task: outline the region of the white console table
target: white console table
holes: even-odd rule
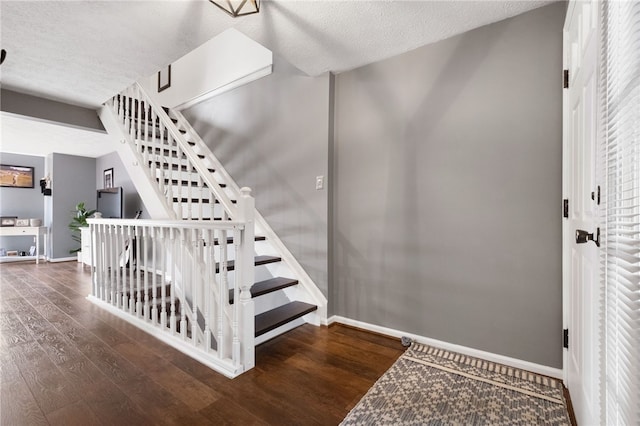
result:
[[[40,236],[44,236],[44,244],[43,257],[46,259],[48,228],[44,226],[40,227],[0,227],[0,236],[34,236],[36,251],[36,256],[10,256],[2,257],[0,261],[15,260],[26,260],[35,259],[37,264],[39,263],[40,255],[40,243],[39,245]]]

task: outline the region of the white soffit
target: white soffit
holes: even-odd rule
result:
[[[115,151],[114,139],[104,132],[90,131],[83,129],[55,124],[45,121],[28,118],[2,112],[0,116],[0,152],[39,156],[44,157],[51,153],[57,153],[96,158]]]

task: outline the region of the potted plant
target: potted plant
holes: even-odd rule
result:
[[[93,215],[97,210],[86,210],[84,202],[80,202],[75,206],[75,210],[71,212],[74,214],[72,219],[68,226],[72,232],[72,236],[73,240],[81,244],[81,239],[80,232],[81,228],[88,227],[87,219]],[[81,247],[71,250],[70,249],[70,253],[79,253],[81,251]]]

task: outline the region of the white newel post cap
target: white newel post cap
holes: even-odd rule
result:
[[[252,192],[251,188],[247,187],[242,187],[240,190],[241,196],[244,197],[250,197]]]

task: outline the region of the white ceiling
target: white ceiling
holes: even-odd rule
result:
[[[546,5],[552,1],[473,1],[459,0],[437,1],[349,0],[277,0],[262,1],[260,14],[233,19],[206,0],[104,1],[20,1],[0,0],[0,46],[8,51],[5,63],[0,68],[0,82],[4,88],[78,105],[96,108],[113,95],[140,78],[149,76],[228,28],[233,27],[270,49],[309,75],[315,76],[328,71],[341,72],[384,59],[439,40]]]

